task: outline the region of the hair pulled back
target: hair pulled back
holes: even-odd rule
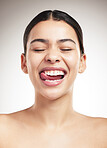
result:
[[[56,21],[61,21],[61,20],[65,22],[71,26],[75,31],[77,35],[79,43],[81,55],[84,54],[83,39],[83,35],[82,30],[80,26],[77,21],[68,14],[62,11],[56,10],[47,10],[45,11],[44,11],[40,13],[35,17],[34,17],[28,25],[25,30],[23,40],[24,48],[24,52],[25,56],[26,54],[27,47],[26,47],[29,35],[30,32],[35,25],[42,21],[46,21],[47,20],[52,19]]]

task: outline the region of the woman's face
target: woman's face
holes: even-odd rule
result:
[[[85,60],[84,56],[80,57],[80,51],[78,39],[76,34],[73,28],[69,25],[63,21],[60,21],[49,20],[38,23],[36,26],[35,24],[34,28],[30,32],[27,44],[27,50],[26,57],[22,56],[21,55],[22,63],[22,68],[25,73],[28,73],[31,80],[33,84],[37,94],[51,100],[56,99],[63,96],[69,92],[71,87],[71,89],[72,89],[74,81],[78,72],[83,72],[85,68],[84,63],[85,65]]]

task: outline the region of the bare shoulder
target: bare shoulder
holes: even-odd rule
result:
[[[29,115],[29,112],[30,108],[27,108],[27,109],[20,111],[12,113],[6,114],[0,114],[0,127],[3,126],[9,126],[7,125],[11,126],[12,125],[13,127],[14,124],[23,123],[23,121],[27,118],[25,117]]]
[[[105,118],[96,118],[94,122],[95,131],[97,139],[99,142],[99,143],[101,146],[106,148],[107,146],[107,119]]]
[[[93,120],[93,122],[94,130],[93,128],[95,135],[95,142],[97,145],[97,147],[102,148],[106,148],[107,146],[107,119],[105,118],[96,118],[91,120]]]
[[[92,143],[96,146],[94,147],[102,148],[106,148],[107,146],[107,118],[97,117],[92,117],[80,114],[81,113],[76,113],[78,123],[81,128],[83,132],[88,133],[85,135],[87,135],[90,140],[91,138]]]
[[[1,114],[0,117],[0,135],[4,134],[6,131],[6,129],[10,129],[9,128],[10,120],[9,119],[9,115],[5,114]],[[8,128],[6,128],[6,127],[7,127]]]
[[[97,117],[90,117],[86,116],[86,122],[89,127],[90,125],[90,132],[91,136],[95,137],[94,138],[94,141],[96,145],[98,145],[99,148],[106,148],[107,146],[107,118]]]
[[[95,131],[95,132],[99,133],[97,132],[100,132],[100,134],[98,134],[100,137],[101,133],[104,137],[104,134],[107,134],[107,118],[97,117],[89,117],[89,119],[92,124]]]
[[[12,140],[15,135],[16,134],[20,132],[21,132],[21,131],[24,127],[24,117],[26,113],[26,110],[22,110],[24,111],[21,111],[9,114],[0,114],[0,147],[3,147],[3,145],[6,145],[6,141],[8,143],[9,141],[13,141]]]
[[[5,139],[8,139],[9,141],[10,135],[9,137],[9,133],[11,126],[10,127],[11,123],[9,120],[9,116],[4,114],[2,115],[0,115],[0,147],[4,147],[4,144],[8,141]]]

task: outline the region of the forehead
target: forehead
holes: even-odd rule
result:
[[[77,35],[75,31],[70,25],[63,21],[58,21],[50,20],[46,20],[48,21],[43,21],[38,23],[38,24],[33,27],[29,35],[28,42],[36,38],[40,38],[47,39],[51,41],[51,40],[54,41],[64,38],[70,38],[74,40],[75,42],[79,42],[78,41]]]

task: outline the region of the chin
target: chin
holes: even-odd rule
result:
[[[44,96],[46,99],[51,100],[56,100],[62,97],[63,95],[56,93],[46,93],[41,95]]]
[[[50,90],[40,91],[42,92],[41,96],[46,99],[51,100],[56,100],[62,97],[66,94],[66,91],[62,90],[54,89]],[[62,94],[62,92],[63,92],[63,93]],[[65,93],[64,94],[64,92],[65,92]]]

